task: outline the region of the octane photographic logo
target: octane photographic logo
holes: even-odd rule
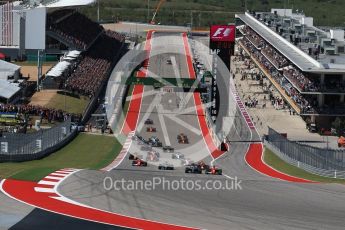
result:
[[[116,138],[124,145],[126,139],[123,132],[135,131],[127,158],[131,155],[133,159],[137,157],[148,163],[160,167],[183,167],[192,162],[198,162],[208,157],[216,148],[207,148],[206,139],[210,137],[218,148],[233,127],[236,110],[236,104],[231,93],[234,83],[229,71],[221,59],[217,57],[217,64],[211,63],[216,52],[211,52],[209,48],[200,42],[179,36],[154,34],[149,44],[150,50],[143,50],[145,43],[140,44],[123,56],[114,69],[109,80],[106,93],[106,111],[109,124],[113,131]],[[219,107],[218,116],[214,124],[207,111],[216,101],[205,102],[210,94],[210,87],[206,87],[208,92],[200,94],[199,105],[195,105],[197,101],[194,94],[195,89],[202,84],[207,86],[207,82],[200,84],[203,74],[208,71],[215,74],[219,97]],[[144,83],[143,78],[135,78],[140,70],[145,78],[153,78],[155,82],[164,87],[155,87],[151,85],[145,85],[143,90],[134,89],[132,95],[126,96],[126,83],[134,81],[140,84]],[[203,66],[201,71],[200,64],[193,63],[197,70],[195,75],[196,79],[193,84],[188,86],[189,91],[183,91],[186,82],[183,78],[190,78],[191,73],[189,73],[187,52],[189,47],[193,56],[197,58]],[[205,119],[209,130],[203,138],[199,119]],[[207,112],[206,116],[201,115],[197,116],[197,110]],[[175,78],[177,80],[173,83],[167,79]],[[127,112],[133,119],[126,119]],[[129,108],[128,112],[124,111],[124,107]],[[149,54],[149,62],[145,62]],[[174,150],[165,147],[170,146]]]
[[[233,191],[242,190],[242,181],[236,177],[232,179],[214,179],[210,180],[192,179],[183,178],[175,179],[168,178],[155,176],[149,179],[142,180],[138,179],[137,180],[121,178],[122,179],[116,179],[109,176],[106,176],[103,181],[103,189],[106,191],[149,191],[159,190],[164,191],[175,191],[179,190],[186,191],[201,191],[220,190]]]

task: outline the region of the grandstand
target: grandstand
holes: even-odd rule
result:
[[[98,98],[102,88],[106,83],[112,69],[115,65],[124,47],[124,36],[118,33],[106,30],[100,25],[78,12],[75,6],[80,6],[91,4],[94,0],[71,0],[67,1],[61,0],[44,0],[38,1],[8,2],[0,6],[0,19],[3,33],[0,39],[2,52],[8,62],[0,61],[2,67],[0,81],[0,111],[1,115],[0,132],[12,131],[25,133],[37,120],[52,125],[69,121],[79,122],[81,124],[86,121],[93,111],[93,108],[98,106]],[[46,74],[39,78],[39,90],[49,89],[62,90],[66,93],[76,98],[83,96],[88,97],[90,102],[83,114],[75,114],[56,108],[48,108],[32,102],[32,96],[35,92],[35,83],[27,80],[29,76],[21,76],[20,67],[9,62],[12,61],[23,61],[27,55],[37,55],[37,49],[28,47],[36,46],[29,43],[34,42],[26,37],[35,36],[32,23],[44,19],[43,33],[45,37],[43,40],[45,49],[40,51],[47,55],[55,55],[57,62]],[[23,10],[32,12],[32,16],[22,14]],[[6,20],[9,13],[13,20]],[[42,11],[34,11],[42,8],[46,9]],[[32,20],[28,24],[26,20]]]
[[[331,122],[338,116],[345,116],[345,105],[344,101],[345,89],[345,51],[344,30],[334,30],[324,31],[318,28],[313,25],[313,18],[307,17],[302,13],[294,12],[290,9],[272,9],[271,12],[248,12],[236,15],[237,39],[240,48],[249,55],[265,74],[266,76],[282,95],[285,100],[296,113],[300,115],[309,123],[315,123],[321,127],[330,127]]]

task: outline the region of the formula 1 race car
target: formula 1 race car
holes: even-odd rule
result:
[[[172,65],[172,63],[171,59],[168,59],[166,62],[166,64]]]
[[[172,154],[172,159],[184,159],[184,154],[183,154],[179,152],[175,153]]]
[[[146,131],[149,132],[156,132],[156,128],[152,127],[147,127]]]
[[[174,170],[174,166],[173,165],[168,163],[169,162],[165,162],[161,164],[158,166],[159,171],[160,170]]]
[[[204,162],[204,161],[199,161],[198,164],[201,168],[203,170],[207,170],[211,167]]]
[[[152,145],[152,147],[162,147],[162,142],[160,142],[160,141],[157,137],[153,136],[150,138],[149,137],[148,143]]]
[[[163,149],[164,152],[174,152],[174,148],[170,146],[164,146]]]
[[[146,125],[153,125],[153,120],[151,119],[146,119],[144,123]]]
[[[178,142],[180,144],[188,144],[189,142],[188,138],[184,138],[186,139],[179,139]]]
[[[131,154],[130,152],[129,156],[129,160],[133,160],[142,159],[143,157],[144,156],[137,154],[139,153],[135,153]]]
[[[212,166],[205,170],[205,174],[220,175],[222,175],[222,169],[218,168],[214,166]]]
[[[137,135],[137,142],[138,140],[137,144],[140,145],[148,144],[148,140],[147,142],[142,136]]]
[[[157,152],[155,151],[152,151],[148,152],[148,154],[146,158],[147,161],[155,161],[153,162],[159,161],[159,156],[161,155]]]
[[[202,169],[201,168],[198,164],[189,164],[191,165],[187,165],[185,169],[185,173],[201,174],[202,173]]]
[[[147,166],[147,162],[144,161],[140,159],[135,159],[137,160],[132,161],[132,166],[145,167]]]
[[[183,144],[188,144],[189,142],[188,137],[182,133],[178,135],[177,136],[178,143]]]
[[[182,139],[188,138],[187,137],[185,134],[181,133],[177,135],[177,140]]]
[[[181,165],[186,166],[194,163],[194,161],[188,158],[186,159],[182,159],[181,157],[180,162],[181,160]]]

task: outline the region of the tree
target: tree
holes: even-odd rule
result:
[[[345,127],[344,128],[345,124],[344,124],[345,122],[341,119],[339,118],[341,117],[336,117],[336,119],[332,122],[332,126],[336,131],[338,135],[341,135]]]

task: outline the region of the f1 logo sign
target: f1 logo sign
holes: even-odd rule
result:
[[[213,41],[224,41],[233,42],[235,39],[235,26],[233,25],[226,25],[222,26],[218,25],[213,25],[215,26],[211,26],[210,35],[211,37],[209,38]]]
[[[226,37],[230,35],[231,30],[232,29],[228,28],[219,27],[213,35],[212,37],[214,38],[219,36],[220,35],[224,37]]]

